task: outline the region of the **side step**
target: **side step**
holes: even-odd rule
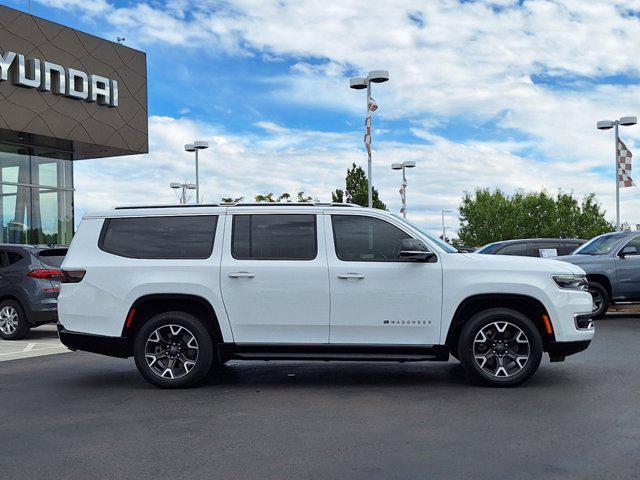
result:
[[[319,344],[245,344],[222,343],[217,345],[219,356],[222,360],[234,359],[245,360],[307,360],[330,361],[379,361],[402,362],[433,361],[447,361],[449,357],[449,347],[442,345],[387,345]]]

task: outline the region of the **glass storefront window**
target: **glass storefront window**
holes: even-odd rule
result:
[[[73,196],[72,165],[70,154],[56,151],[52,152],[24,147],[0,144],[0,217],[2,224],[0,242],[6,243],[57,244],[69,245],[73,232]]]

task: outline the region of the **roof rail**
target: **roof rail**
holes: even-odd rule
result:
[[[112,208],[115,210],[144,209],[151,208],[180,208],[203,207],[213,207],[222,206],[219,204],[174,204],[172,205],[148,205],[126,206],[116,206]]]
[[[320,206],[343,207],[360,207],[359,205],[347,203],[325,203],[303,202],[236,202],[229,202],[231,203],[209,204],[184,204],[162,205],[145,205],[123,206],[113,206],[113,210],[157,209],[162,208],[182,208],[205,207],[216,207],[220,206],[225,207],[239,207],[243,206],[260,207],[271,207],[275,206],[279,207],[292,206]]]
[[[359,207],[359,205],[353,204],[338,203],[308,202],[242,202],[238,203],[231,203],[221,204],[224,206],[254,206],[267,207],[276,206],[280,207],[291,206],[322,206],[345,207]]]

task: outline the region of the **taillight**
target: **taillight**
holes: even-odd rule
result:
[[[27,275],[33,278],[42,279],[51,279],[54,277],[61,277],[61,270],[53,269],[37,269],[27,272]]]
[[[62,278],[61,279],[61,283],[77,283],[81,281],[85,275],[86,272],[83,270],[76,270],[72,271],[68,270],[62,270],[61,273]]]

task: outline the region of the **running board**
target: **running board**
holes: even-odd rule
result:
[[[401,362],[436,361],[447,361],[449,357],[449,347],[441,345],[366,345],[340,344],[341,345],[323,344],[245,344],[222,343],[217,344],[219,359],[224,360],[234,359],[243,360],[306,360],[329,361],[378,361]]]

